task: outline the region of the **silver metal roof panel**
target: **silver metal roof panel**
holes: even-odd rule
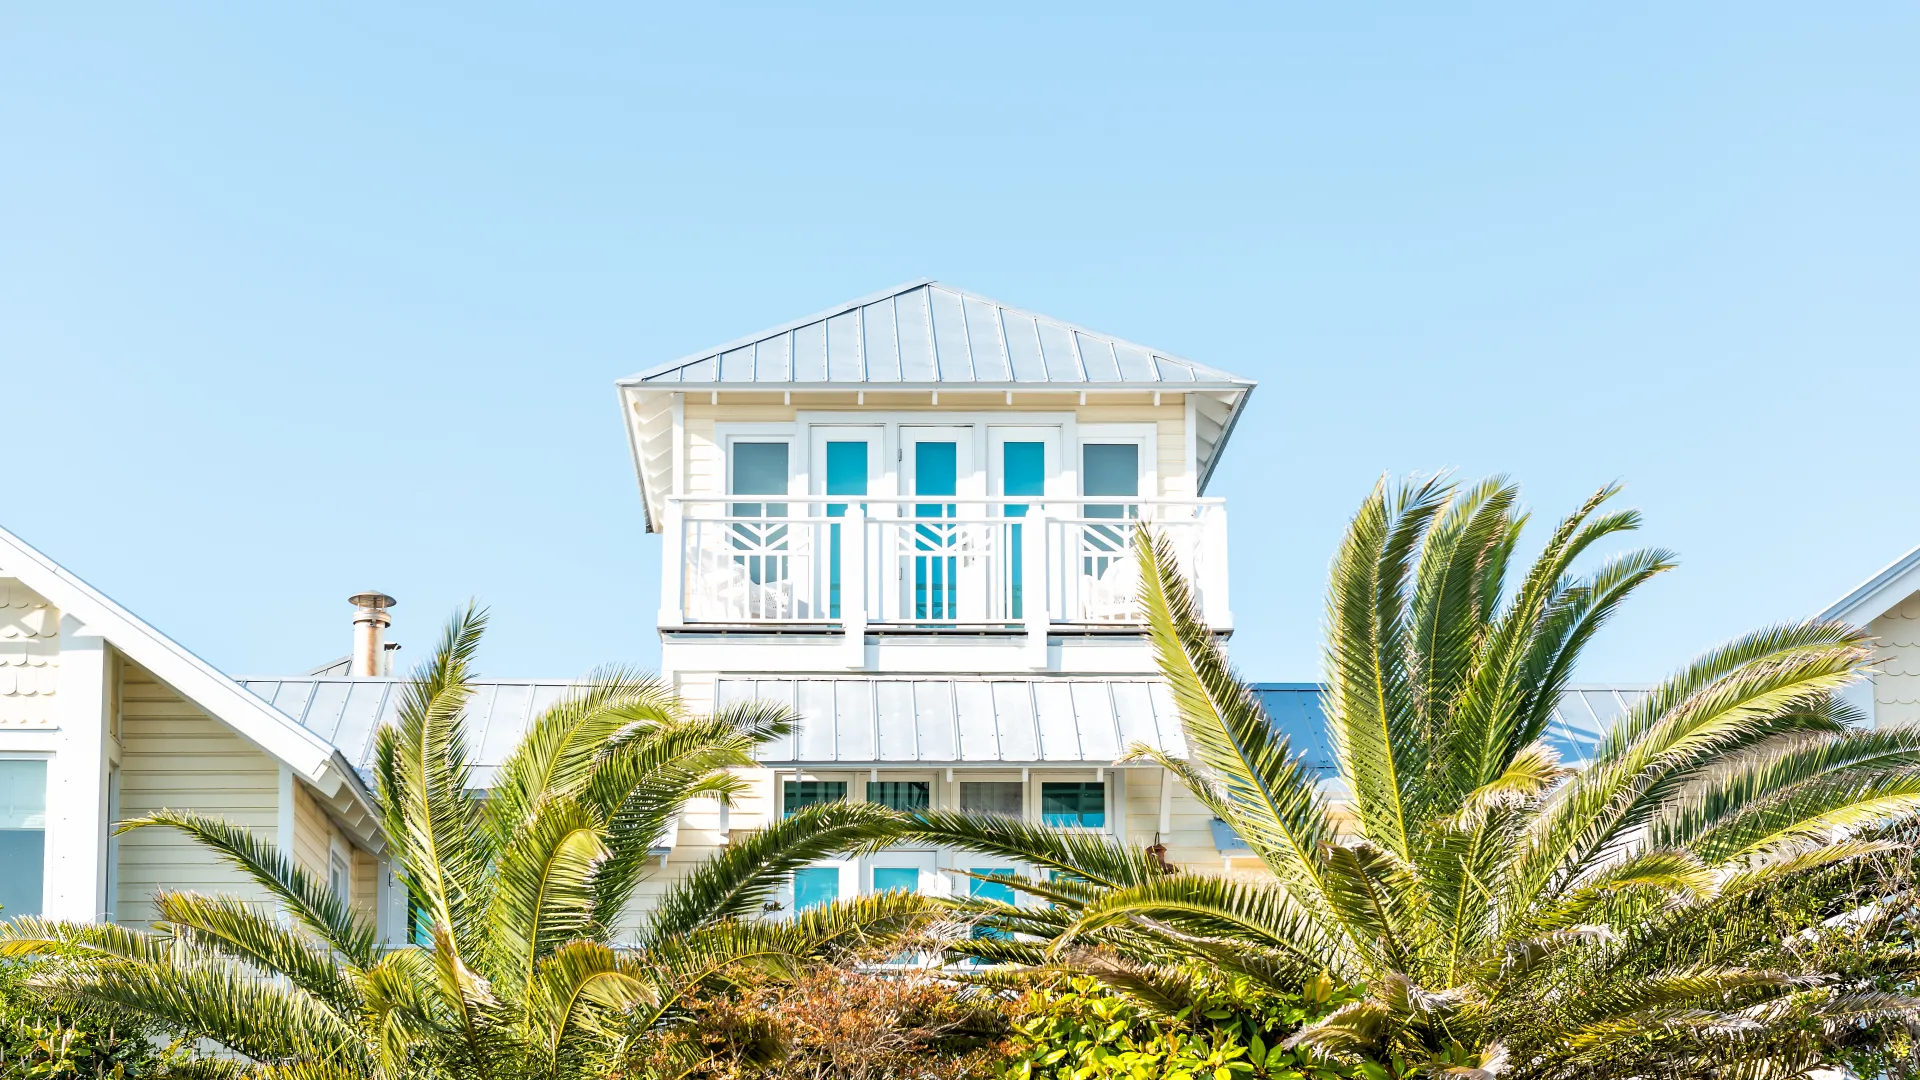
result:
[[[1185,753],[1171,699],[1157,681],[1142,679],[1009,678],[860,678],[724,677],[717,680],[716,701],[722,706],[760,699],[794,707],[801,717],[795,732],[763,747],[761,759],[769,765],[846,766],[993,764],[1111,764],[1137,741],[1174,754]]]
[[[897,383],[910,385],[981,384],[997,387],[1054,384],[1252,389],[1249,380],[1180,357],[1007,305],[924,278],[645,371],[620,382],[629,386],[736,386],[746,384],[796,385]]]

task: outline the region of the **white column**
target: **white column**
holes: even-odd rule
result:
[[[1026,666],[1033,670],[1046,670],[1049,665],[1047,646],[1050,592],[1047,571],[1049,563],[1047,548],[1051,540],[1051,525],[1047,515],[1030,513],[1022,521],[1022,587],[1023,619],[1026,635],[1023,653]]]
[[[868,570],[867,547],[867,512],[864,504],[848,505],[846,516],[841,521],[840,568],[840,611],[845,634],[843,666],[855,670],[866,669],[867,595]]]
[[[103,919],[109,907],[106,896],[107,806],[108,759],[105,743],[108,722],[107,647],[104,639],[71,616],[62,616],[56,706],[60,727],[56,752],[48,767],[48,874],[45,890],[45,915],[82,922]]]

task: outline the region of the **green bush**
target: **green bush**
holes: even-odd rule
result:
[[[178,1048],[156,1041],[157,1026],[103,1006],[54,1003],[26,984],[32,967],[22,962],[0,961],[0,1078],[7,1080],[124,1080],[178,1074],[184,1057]]]
[[[1015,1005],[1011,1057],[1004,1075],[1012,1080],[1306,1080],[1371,1076],[1373,1068],[1346,1069],[1309,1063],[1304,1053],[1281,1047],[1289,1035],[1355,997],[1323,979],[1311,980],[1302,993],[1278,993],[1244,977],[1202,977],[1195,980],[1193,1002],[1170,1014],[1157,1014],[1090,977],[1074,977],[1059,987],[1029,990]]]

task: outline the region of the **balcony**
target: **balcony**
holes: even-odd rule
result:
[[[1132,542],[1136,529],[1148,525],[1169,539],[1210,624],[1228,626],[1225,506],[1217,499],[1046,500],[961,497],[950,502],[921,498],[863,497],[861,503],[744,502],[680,497],[669,500],[662,626],[692,629],[817,629],[863,636],[868,631],[953,631],[1024,633],[1044,644],[1045,634],[1135,629],[1141,625]]]

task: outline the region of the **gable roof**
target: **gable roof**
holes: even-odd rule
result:
[[[1250,380],[1159,350],[1018,308],[930,279],[920,279],[680,358],[617,381],[651,532],[662,514],[661,497],[671,481],[671,422],[668,395],[687,391],[833,389],[1140,390],[1182,393],[1195,403],[1196,491],[1203,493],[1223,447],[1256,384]]]
[[[1820,613],[1820,619],[1840,620],[1863,625],[1884,614],[1920,589],[1920,547],[1916,547],[1878,572]]]
[[[0,574],[13,577],[111,644],[118,651],[275,760],[283,764],[325,796],[328,807],[346,828],[377,851],[381,846],[373,798],[358,774],[330,742],[306,729],[12,533],[0,527]]]

